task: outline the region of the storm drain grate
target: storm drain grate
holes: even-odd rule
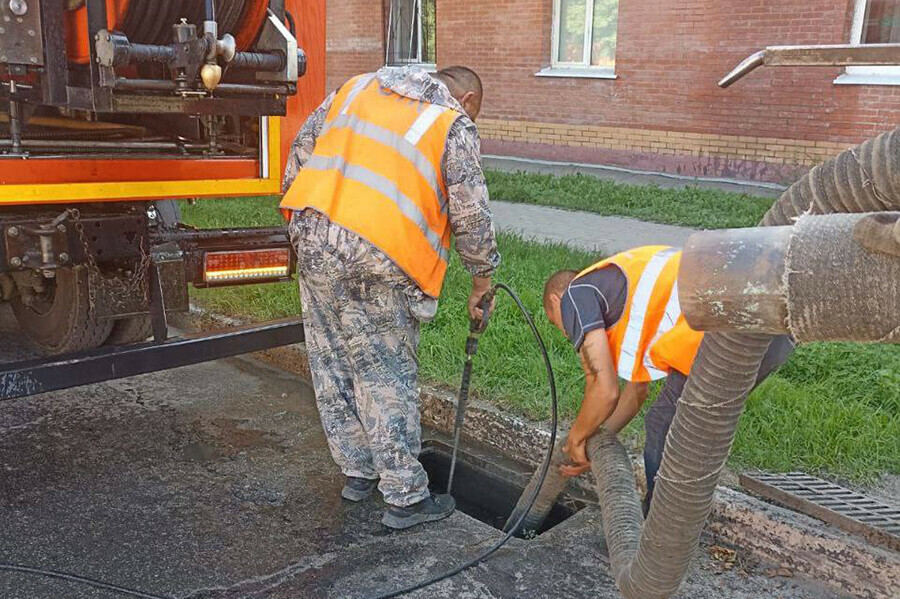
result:
[[[764,497],[863,537],[872,542],[900,551],[900,506],[887,504],[821,479],[802,473],[772,474],[757,473],[752,475],[740,475],[740,484],[747,489]]]

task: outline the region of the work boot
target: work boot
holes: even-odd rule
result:
[[[340,495],[345,499],[355,502],[361,501],[369,497],[378,485],[378,479],[368,479],[356,477],[347,477],[345,484]]]
[[[443,519],[451,515],[455,509],[455,500],[449,495],[433,495],[417,503],[405,507],[391,506],[384,512],[382,523],[389,528],[400,530],[409,528],[416,525]]]

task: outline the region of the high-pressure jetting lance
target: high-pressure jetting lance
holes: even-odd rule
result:
[[[479,307],[482,311],[482,320],[470,319],[470,329],[465,348],[465,361],[456,410],[452,456],[446,491],[447,495],[451,495],[455,471],[459,444],[469,397],[470,382],[474,357],[477,353],[479,338],[486,328],[490,317],[490,308],[496,293],[496,287],[492,287],[480,300]]]

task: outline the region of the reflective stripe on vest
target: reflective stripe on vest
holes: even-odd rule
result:
[[[346,115],[348,112],[352,103],[363,89],[367,87],[375,78],[375,74],[368,74],[366,75],[358,76],[353,83],[349,92],[341,104],[340,114]]]
[[[647,246],[621,253],[600,262],[582,272],[579,277],[609,265],[620,267],[628,282],[627,302],[621,319],[606,331],[618,376],[628,381],[643,382],[664,378],[674,366],[680,371],[689,370],[703,335],[690,329],[682,317],[678,296],[677,275],[681,252],[673,248],[662,246]]]
[[[442,240],[430,228],[424,216],[418,206],[410,199],[403,194],[392,181],[362,166],[348,164],[342,157],[327,157],[313,155],[303,168],[319,171],[335,170],[348,179],[356,181],[392,199],[403,215],[415,224],[424,234],[433,250],[439,254],[443,260],[447,261],[449,254],[448,250],[442,246]]]
[[[424,154],[413,144],[409,142],[407,138],[402,138],[385,128],[364,121],[355,116],[342,114],[336,118],[323,129],[322,135],[333,128],[347,128],[355,133],[369,138],[379,143],[393,147],[408,160],[414,164],[416,168],[428,182],[434,192],[438,195],[442,211],[446,209],[447,202],[443,190],[439,184],[437,172]]]
[[[666,265],[678,252],[673,248],[668,248],[655,253],[641,273],[637,286],[630,298],[631,313],[627,323],[625,334],[619,353],[618,373],[620,377],[632,381],[638,364],[642,365],[645,347],[641,346],[645,326],[645,322],[657,282]],[[648,372],[652,380],[664,378],[667,374],[654,368],[649,368]]]
[[[449,258],[450,232],[446,193],[441,168],[447,137],[452,126],[460,114],[446,107],[410,99],[380,87],[373,74],[353,78],[336,94],[312,156],[296,178],[281,205],[292,210],[312,208],[325,214],[334,222],[358,234],[383,251],[429,295],[437,297],[441,289]]]

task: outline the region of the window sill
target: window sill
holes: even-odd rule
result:
[[[391,67],[416,67],[430,73],[437,73],[437,68],[436,64],[432,63],[419,63],[409,62],[407,63],[395,63],[391,64],[389,63],[384,66]]]
[[[535,74],[536,77],[576,78],[597,79],[617,79],[617,76],[613,70],[608,68],[564,67],[549,67],[543,69]]]
[[[900,85],[900,74],[892,75],[894,74],[850,73],[842,73],[832,82],[836,85],[869,85],[896,86]]]

